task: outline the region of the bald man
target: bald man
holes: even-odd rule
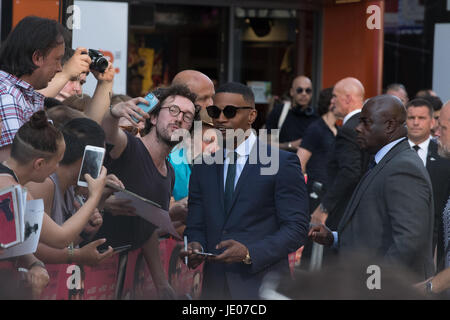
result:
[[[359,123],[356,128],[358,145],[375,157],[373,164],[358,184],[336,232],[332,231],[323,225],[315,226],[310,230],[309,235],[314,241],[328,246],[335,245],[339,250],[340,255],[362,252],[369,255],[375,261],[380,261],[405,267],[412,273],[414,281],[425,280],[434,273],[434,268],[431,251],[433,228],[433,199],[432,188],[429,176],[421,160],[411,148],[406,138],[406,111],[401,101],[396,97],[388,95],[381,95],[368,100],[362,110]]]
[[[356,133],[355,129],[359,122],[361,109],[363,105],[365,92],[363,86],[359,80],[355,78],[349,77],[341,80],[336,83],[333,90],[333,96],[331,102],[331,107],[336,117],[343,119],[343,126],[339,128],[335,143],[333,155],[328,166],[329,182],[329,187],[322,199],[321,203],[313,213],[311,219],[311,223],[318,224],[327,224],[331,229],[336,229],[343,214],[350,198],[357,184],[367,169],[369,161],[369,157],[368,153],[360,149],[356,140]]]
[[[279,129],[279,148],[287,150],[294,151],[296,152],[300,145],[304,133],[306,129],[314,120],[318,119],[318,116],[311,104],[312,94],[312,81],[307,77],[302,75],[297,77],[293,80],[290,92],[292,99],[290,102],[276,103],[272,111],[267,118],[266,125],[269,135],[272,129]],[[285,105],[286,107],[287,114],[283,117]],[[280,121],[280,117],[285,119],[284,121]]]
[[[209,77],[202,73],[198,71],[194,70],[185,70],[180,72],[173,78],[172,83],[174,85],[184,85],[188,87],[191,91],[197,95],[196,104],[201,106],[200,116],[201,120],[209,124],[212,124],[212,120],[210,116],[206,113],[206,107],[207,107],[213,104],[212,98],[215,92],[214,85],[212,81]]]

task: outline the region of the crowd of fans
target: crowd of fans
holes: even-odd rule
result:
[[[160,237],[168,236],[165,231],[137,215],[128,200],[116,198],[111,183],[159,204],[167,211],[179,235],[193,235],[198,225],[189,215],[192,207],[200,205],[190,198],[190,179],[198,156],[212,155],[221,149],[219,132],[251,126],[255,117],[254,100],[243,85],[233,84],[216,88],[207,76],[195,70],[185,70],[176,75],[170,87],[154,90],[159,103],[147,114],[137,104],[148,104],[142,93],[131,96],[113,94],[114,68],[110,62],[104,72],[93,70],[87,48],[66,48],[67,31],[56,21],[35,17],[25,17],[13,30],[0,48],[0,188],[18,185],[28,188],[28,199],[43,199],[45,210],[39,244],[35,253],[8,259],[0,280],[0,298],[38,298],[50,280],[44,264],[73,263],[92,266],[97,265],[114,254],[113,248],[130,244],[132,249],[141,248],[160,299],[175,299],[176,295],[163,270],[158,245]],[[292,81],[289,99],[276,100],[267,119],[268,143],[297,156],[296,173],[300,174],[299,185],[306,181],[303,214],[312,223],[301,234],[296,249],[303,247],[300,269],[295,282],[281,283],[280,293],[291,298],[358,298],[358,294],[351,292],[339,297],[339,289],[330,289],[325,296],[312,289],[321,276],[308,272],[318,243],[325,245],[322,266],[332,266],[322,284],[325,289],[341,271],[349,278],[354,269],[337,267],[336,256],[339,248],[361,246],[372,251],[381,264],[388,262],[405,269],[405,278],[389,275],[407,297],[426,297],[420,293],[442,293],[450,286],[448,241],[450,232],[448,199],[450,194],[450,162],[445,142],[448,108],[432,90],[420,90],[411,101],[403,84],[388,85],[384,95],[367,99],[363,84],[354,78],[344,78],[333,87],[316,92],[309,77],[301,75]],[[376,232],[359,235],[360,230],[376,230],[378,221],[365,220],[366,226],[354,225],[350,231],[341,221],[348,221],[349,212],[361,187],[360,183],[387,161],[385,155],[378,157],[380,149],[403,138],[409,143],[408,157],[423,166],[409,175],[420,175],[423,179],[404,180],[386,177],[386,184],[393,186],[401,182],[399,189],[362,194],[363,206],[369,206],[382,216],[380,241]],[[215,249],[235,250],[236,259],[217,257],[196,259],[194,251],[211,250],[211,243],[199,241],[198,246],[191,243],[180,255],[189,257],[190,268],[202,262],[257,265],[259,257],[257,243],[248,243],[243,249],[239,245],[221,242]],[[105,148],[107,152],[102,170],[96,179],[86,174],[87,188],[76,185],[86,145]],[[90,72],[98,81],[93,97],[83,94],[82,86]],[[25,287],[19,287],[9,276],[19,268],[28,269]],[[200,135],[174,139],[172,134],[179,128],[193,133],[196,123],[200,123]],[[229,127],[222,116],[230,120],[240,111],[249,113],[249,118]],[[415,260],[434,265],[433,270],[414,269]],[[401,206],[413,211],[404,221],[391,216],[402,217]],[[356,292],[366,285],[365,279],[354,278]],[[233,106],[233,95],[243,96],[242,106]],[[229,281],[224,298],[235,298]],[[277,198],[272,209],[276,211],[283,196],[276,189]],[[226,171],[219,181],[228,188]],[[423,200],[419,205],[402,192]],[[318,105],[312,105],[313,94],[318,94]],[[205,190],[196,185],[196,196]],[[363,138],[368,136],[376,141],[371,144]],[[385,297],[392,297],[393,285]],[[385,205],[377,208],[371,200]],[[217,117],[213,107],[221,109]],[[414,280],[406,284],[406,275]],[[240,268],[238,273],[252,272]],[[264,195],[252,194],[257,199]]]

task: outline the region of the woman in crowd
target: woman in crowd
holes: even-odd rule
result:
[[[44,111],[37,111],[18,131],[14,138],[10,157],[0,164],[0,189],[16,185],[24,185],[29,182],[42,182],[55,171],[64,154],[65,146],[63,135],[48,121]],[[58,226],[48,215],[44,214],[40,239],[43,242],[51,246],[61,248],[67,247],[78,235],[89,220],[91,214],[100,199],[105,184],[106,170],[103,168],[99,178],[94,180],[89,175],[85,175],[89,186],[89,205],[70,219],[62,226]],[[34,299],[38,297],[47,284],[49,279],[48,274],[43,263],[37,259],[34,255],[30,254],[16,258],[16,266],[28,268],[27,278],[31,285]],[[32,200],[31,196],[28,192],[27,199]]]
[[[335,124],[336,120],[331,103],[332,93],[333,88],[327,88],[320,92],[318,104],[318,111],[320,118],[312,123],[307,129],[297,153],[300,159],[303,173],[307,175],[307,186],[310,197],[310,209],[314,210],[320,202],[320,197],[324,192],[328,178],[327,171],[327,166],[329,159],[330,151],[332,150],[337,132]]]
[[[103,129],[93,120],[86,118],[76,118],[69,121],[61,127],[66,147],[64,156],[55,172],[48,177],[43,183],[31,183],[26,186],[34,197],[43,199],[45,210],[58,225],[62,225],[75,214],[79,211],[84,209],[85,204],[79,203],[76,196],[76,188],[85,148],[88,145],[100,147],[105,147],[105,135]],[[80,248],[72,248],[56,249],[40,243],[36,255],[46,263],[73,263],[91,265],[96,265],[113,254],[112,248],[107,249],[103,254],[96,249],[107,240],[99,239]],[[96,207],[89,222],[78,238],[73,242],[77,245],[83,241],[88,241],[98,230],[102,222],[102,217]],[[120,181],[113,175],[109,175],[106,179],[113,183],[123,187]],[[103,200],[110,196],[113,190],[105,188],[103,196]]]

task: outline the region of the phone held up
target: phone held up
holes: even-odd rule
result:
[[[157,105],[159,101],[154,94],[150,92],[143,98],[149,102],[149,105],[143,104],[145,103],[138,103],[137,106],[141,108],[144,112],[148,113]],[[139,121],[139,120],[132,116],[132,118],[137,124]]]
[[[105,148],[87,145],[84,152],[82,163],[78,178],[77,184],[78,186],[87,187],[88,185],[85,179],[84,175],[89,174],[94,180],[99,176],[103,163],[105,152]]]

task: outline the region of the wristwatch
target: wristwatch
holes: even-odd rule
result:
[[[292,143],[290,141],[288,144],[288,148],[292,148]]]
[[[247,250],[246,256],[242,261],[243,263],[248,265],[252,264],[252,262],[248,249]]]

